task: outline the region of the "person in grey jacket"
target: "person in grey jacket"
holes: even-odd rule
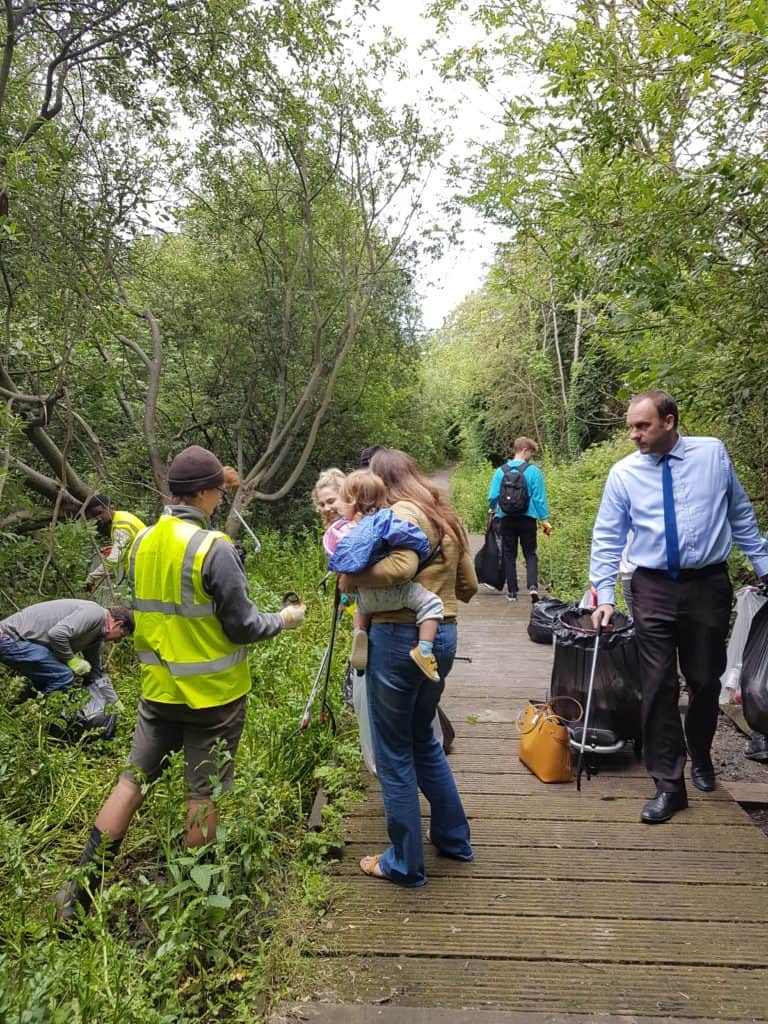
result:
[[[0,621],[0,662],[12,672],[25,676],[35,690],[45,695],[70,688],[77,678],[85,685],[103,676],[102,657],[104,641],[118,641],[134,631],[133,611],[123,606],[105,608],[91,600],[61,599],[34,604]]]
[[[261,612],[248,595],[248,582],[231,540],[219,531],[210,531],[210,518],[220,504],[225,484],[224,468],[213,452],[193,444],[175,456],[168,469],[170,501],[157,523],[139,534],[130,552],[129,573],[136,624],[133,644],[141,666],[142,694],[127,766],[99,811],[79,862],[80,874],[64,885],[55,898],[58,921],[69,924],[90,907],[95,884],[115,855],[150,786],[163,773],[173,752],[183,750],[187,803],[186,846],[197,847],[216,840],[218,813],[214,791],[232,788],[235,756],[245,723],[247,694],[252,688],[245,647],[301,625],[307,608],[302,604],[290,604],[277,613]]]

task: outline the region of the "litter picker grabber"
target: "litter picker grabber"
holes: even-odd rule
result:
[[[599,617],[595,635],[595,639],[585,708],[582,729],[581,741],[578,755],[576,777],[576,785],[577,791],[581,791],[581,777],[584,766],[584,755],[589,724],[595,678],[598,660],[600,638],[603,625],[602,612]],[[591,777],[592,773],[588,764],[586,768],[588,781]]]
[[[327,695],[336,633],[344,609],[341,603],[341,596],[337,586],[334,596],[332,628],[330,638],[323,653],[318,671],[307,699],[298,730],[299,734],[303,733],[309,725],[314,705],[322,684],[321,713],[321,722],[325,722],[327,714],[330,720],[334,733],[336,728],[335,718],[332,710],[327,700]]]
[[[549,567],[549,583],[548,581],[547,589],[550,594],[553,592],[554,584],[553,557],[552,548],[551,533],[546,533],[548,553]]]
[[[230,506],[231,511],[249,536],[254,546],[254,553],[257,554],[261,553],[262,547],[258,538],[234,505]]]

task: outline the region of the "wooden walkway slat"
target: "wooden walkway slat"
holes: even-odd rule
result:
[[[665,922],[669,920],[755,922],[768,922],[768,893],[756,900],[753,887],[714,884],[706,887],[675,881],[663,883],[595,880],[588,879],[554,890],[558,904],[567,909],[568,917],[611,916],[617,919]],[[504,884],[498,879],[473,878],[471,885],[457,886],[454,877],[433,877],[425,889],[403,890],[392,886],[372,900],[369,880],[362,876],[349,876],[338,882],[345,910],[356,911],[362,908],[380,921],[389,915],[403,917],[418,914],[429,906],[448,907],[460,917],[488,914],[505,917],[530,916],[545,916],[552,913],[552,903],[537,886]]]
[[[690,1022],[718,1018],[741,1022],[766,1020],[765,1002],[768,989],[768,969],[678,966],[670,953],[670,962],[661,970],[644,964],[559,962],[554,968],[549,959],[497,961],[480,958],[390,957],[375,956],[328,958],[319,972],[318,990],[327,1000],[376,1002],[381,1001],[409,1006],[498,1008],[556,1012],[561,1009],[589,1015],[590,1022],[598,1014],[670,1016]]]
[[[713,852],[730,853],[745,852],[762,853],[765,847],[763,836],[755,827],[736,828],[725,825],[702,825],[696,820],[683,829],[649,828],[639,823],[625,823],[612,820],[597,823],[581,822],[576,830],[570,823],[556,820],[510,820],[503,818],[481,818],[471,822],[473,846],[477,847],[498,846],[510,851],[522,847],[559,847],[565,849],[606,849],[623,850],[629,845],[638,850],[699,851],[705,847]],[[382,814],[369,817],[349,818],[345,828],[345,839],[350,842],[387,843],[387,834]]]
[[[359,857],[383,849],[387,842],[379,784],[369,775],[365,798],[347,808],[344,857],[331,868],[336,899],[314,942],[310,1020],[338,1021],[398,1020],[398,1009],[413,1008],[412,1021],[499,1020],[505,1015],[543,1024],[600,1018],[608,1022],[768,1021],[768,840],[722,785],[708,795],[689,787],[690,808],[660,827],[640,824],[640,809],[654,789],[629,747],[620,756],[600,761],[601,771],[577,792],[574,785],[544,786],[519,761],[515,722],[528,697],[544,697],[551,677],[552,649],[532,644],[525,633],[531,605],[481,593],[460,615],[459,652],[473,661],[456,663],[443,700],[457,733],[451,762],[472,829],[475,862],[465,865],[438,856],[430,845],[426,850],[428,885],[409,891],[359,873]],[[429,826],[428,807],[422,800],[425,833]]]
[[[457,862],[437,855],[430,849],[426,851],[427,874],[431,877],[441,875],[455,877],[457,886],[474,877],[529,880],[534,879],[577,883],[584,878],[599,878],[607,880],[659,881],[665,878],[680,879],[701,884],[735,885],[740,884],[754,885],[759,878],[764,886],[768,877],[768,844],[764,844],[764,852],[731,854],[708,852],[705,858],[700,851],[672,850],[668,851],[584,849],[569,849],[513,847],[506,850],[495,846],[482,847],[482,854],[470,863]],[[344,863],[335,867],[334,873],[355,872],[358,860],[368,852],[368,843],[350,843],[346,846]]]
[[[494,795],[479,793],[462,793],[462,801],[470,821],[478,817],[506,817],[514,820],[521,817],[533,820],[561,819],[568,822],[587,821],[622,821],[639,823],[640,812],[644,797],[652,795],[652,788],[641,797],[578,799],[573,786],[548,787],[545,797],[533,792],[526,795]],[[705,823],[754,826],[747,813],[736,804],[723,800],[697,800],[692,796],[689,811],[678,813],[673,820],[675,827],[685,827],[690,824],[700,825]],[[348,811],[351,816],[367,816],[384,813],[380,794],[372,791],[365,802],[351,804]],[[428,817],[428,805],[423,800],[422,810]],[[654,827],[668,828],[671,823]]]
[[[558,964],[563,961],[667,964],[670,947],[675,949],[675,963],[705,966],[710,962],[712,947],[718,948],[718,962],[730,966],[764,966],[764,923],[698,921],[693,929],[690,922],[667,920],[661,930],[655,921],[573,916],[569,918],[549,916],[502,918],[490,914],[463,919],[454,913],[435,913],[423,910],[414,915],[374,915],[363,909],[355,913],[348,908],[334,927],[332,921],[326,933],[329,952],[387,955],[395,947],[400,955],[517,960],[546,959]],[[554,893],[538,895],[553,910],[561,902]]]
[[[465,772],[460,770],[453,770],[460,793],[475,793],[499,795],[536,795],[539,799],[546,800],[544,784],[528,773],[515,773],[501,774],[478,772]],[[649,786],[647,777],[599,774],[589,781],[584,780],[582,785],[589,788],[591,796],[620,798],[625,797],[635,797],[641,804],[653,794],[653,786]],[[730,794],[721,786],[713,792],[704,794],[697,791],[688,794],[692,803],[721,801],[730,802]],[[573,800],[581,799],[572,784],[562,784],[557,786],[574,795]],[[549,791],[556,787],[546,786]]]

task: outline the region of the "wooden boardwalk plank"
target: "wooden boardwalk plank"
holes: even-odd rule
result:
[[[480,817],[505,817],[513,819],[546,820],[558,819],[567,822],[590,821],[613,821],[638,822],[643,799],[636,798],[601,797],[588,798],[578,795],[573,786],[548,787],[547,798],[543,800],[537,791],[517,796],[462,793],[463,804],[470,820]],[[709,823],[754,826],[748,814],[736,804],[723,800],[698,800],[691,794],[691,806],[688,811],[677,814],[673,820],[674,827],[678,828]],[[367,816],[384,813],[380,793],[371,790],[365,801],[350,804],[348,812],[351,816]],[[428,818],[428,805],[422,801],[422,811]],[[645,792],[644,797],[652,795],[651,787]]]
[[[319,992],[326,998],[341,997],[341,1001],[394,1002],[407,1006],[436,1006],[460,1009],[493,1007],[535,1011],[564,1009],[589,1015],[589,1021],[597,1014],[647,1014],[651,1016],[671,1015],[687,1021],[701,1021],[715,1017],[738,1022],[767,1020],[765,995],[768,990],[768,969],[678,966],[672,961],[661,971],[649,969],[647,964],[591,963],[558,963],[554,969],[549,959],[500,961],[468,958],[463,960],[433,957],[351,957],[327,958],[319,980]]]
[[[669,920],[755,922],[768,923],[768,888],[757,898],[752,887],[714,884],[705,888],[675,880],[666,883],[614,881],[586,879],[554,891],[558,904],[566,908],[569,917],[611,916],[615,919],[665,921]],[[387,887],[372,900],[369,880],[358,874],[338,880],[339,897],[346,910],[357,911],[364,907],[371,917],[406,916],[420,913],[427,907],[449,907],[458,917],[491,914],[498,916],[546,916],[552,913],[553,903],[538,887],[504,884],[498,879],[474,878],[471,885],[457,886],[453,877],[433,877],[426,888],[409,890],[393,886]]]
[[[426,865],[428,876],[453,876],[460,885],[475,877],[578,882],[586,878],[611,880],[656,881],[666,879],[683,879],[701,884],[735,885],[740,884],[754,885],[759,878],[764,887],[768,878],[768,843],[765,852],[730,854],[685,850],[655,851],[625,849],[621,851],[600,849],[513,848],[487,847],[470,863],[457,862],[436,855],[431,849],[426,851]],[[334,873],[357,873],[359,859],[370,851],[369,843],[348,843],[343,862],[334,868]]]
[[[639,822],[625,823],[612,820],[597,823],[581,822],[576,829],[571,823],[557,820],[515,820],[483,817],[472,821],[472,843],[476,849],[498,846],[508,849],[518,847],[549,847],[597,849],[624,849],[629,845],[638,850],[684,850],[697,851],[706,848],[713,852],[742,852],[765,853],[768,848],[768,839],[754,827],[736,828],[726,825],[703,825],[695,820],[685,829],[649,828]],[[367,817],[348,818],[344,834],[348,842],[387,843],[386,827],[381,813]]]
[[[400,955],[513,960],[547,959],[558,964],[564,961],[666,964],[673,947],[677,964],[706,966],[712,962],[712,950],[717,948],[719,965],[765,967],[765,925],[761,923],[698,921],[694,928],[689,921],[666,920],[662,930],[654,920],[620,920],[610,917],[517,916],[475,915],[464,920],[454,913],[435,913],[422,910],[418,914],[374,916],[364,908],[355,913],[348,908],[336,924],[331,921],[326,932],[327,951],[386,956],[394,947]],[[556,909],[558,897],[539,895]]]
[[[359,856],[383,849],[387,842],[380,788],[370,775],[365,798],[347,808],[343,859],[330,867],[337,896],[314,946],[313,1020],[369,1022],[385,1004],[389,1021],[410,1007],[423,1024],[500,1019],[507,1014],[542,1024],[600,1018],[608,1022],[768,1021],[768,841],[722,784],[710,795],[689,787],[690,808],[663,826],[648,827],[639,822],[640,809],[654,788],[628,746],[620,756],[600,761],[601,771],[577,792],[574,785],[545,786],[519,762],[515,721],[529,696],[545,696],[551,673],[553,649],[531,644],[525,632],[531,605],[482,593],[461,615],[459,653],[473,658],[456,664],[443,699],[457,733],[450,761],[472,826],[475,861],[466,865],[439,857],[430,845],[426,852],[429,885],[410,891],[360,875]],[[425,833],[429,824],[428,806],[422,801]]]

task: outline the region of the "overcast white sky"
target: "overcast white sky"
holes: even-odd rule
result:
[[[424,122],[432,127],[436,120],[436,106],[425,98],[432,87],[453,108],[450,122],[455,140],[444,159],[445,165],[451,157],[464,157],[470,141],[498,137],[502,129],[492,119],[499,111],[490,99],[469,83],[458,85],[443,83],[432,70],[427,59],[419,55],[420,46],[435,35],[434,25],[423,16],[428,0],[381,0],[380,10],[370,9],[365,37],[372,41],[380,38],[383,25],[389,25],[396,35],[407,40],[408,46],[405,57],[410,73],[407,80],[389,82],[386,90],[393,104],[408,103],[418,105]],[[449,312],[481,284],[494,255],[494,243],[501,237],[495,227],[482,222],[468,210],[462,216],[463,230],[460,244],[449,249],[438,262],[422,264],[418,284],[425,326],[429,329],[439,328]],[[431,176],[425,200],[425,221],[434,220],[438,215],[440,201],[450,196],[450,187],[440,167]],[[473,31],[467,22],[461,33],[463,43]]]

